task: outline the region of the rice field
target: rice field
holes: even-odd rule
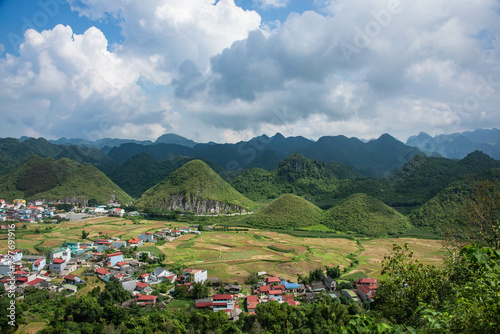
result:
[[[304,275],[313,269],[327,265],[348,268],[345,274],[363,273],[371,277],[377,278],[381,277],[381,263],[385,255],[390,253],[394,244],[402,245],[407,242],[417,258],[428,264],[441,265],[446,252],[440,241],[408,238],[404,239],[391,239],[359,240],[359,244],[355,241],[344,239],[322,239],[297,237],[281,233],[252,229],[247,232],[224,231],[204,232],[200,235],[188,234],[162,245],[148,244],[138,249],[157,255],[162,253],[166,255],[166,265],[180,261],[186,267],[204,268],[208,269],[210,277],[219,277],[222,281],[243,283],[250,273],[262,271],[287,279],[296,280],[298,274]],[[174,228],[182,225],[178,223],[148,221],[144,220],[137,224],[127,219],[105,217],[72,222],[65,222],[59,225],[48,225],[52,229],[46,230],[47,224],[30,224],[24,228],[19,223],[16,232],[16,247],[26,249],[33,253],[37,253],[34,247],[39,246],[49,248],[58,247],[63,241],[81,241],[82,229],[91,234],[88,239],[93,240],[99,237],[118,237],[124,240],[136,237],[143,232],[153,232],[166,227]],[[355,254],[360,264],[354,268],[349,268],[351,261],[348,254]],[[7,248],[6,235],[2,234],[0,238],[0,251],[5,252]],[[281,252],[268,248],[272,246],[292,252]]]

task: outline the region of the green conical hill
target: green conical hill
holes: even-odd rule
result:
[[[125,204],[132,202],[132,198],[115,184],[103,173],[93,166],[89,165],[84,165],[66,158],[55,160],[51,158],[41,158],[37,156],[32,156],[21,166],[11,172],[0,180],[0,197],[10,200],[17,198],[23,198],[29,200],[63,201],[78,202],[84,202],[90,199],[95,199],[99,203],[107,203],[112,197],[114,193],[118,202]]]
[[[345,232],[350,232],[372,236],[397,235],[402,233],[410,227],[409,221],[406,217],[377,199],[366,194],[359,193],[350,196],[334,207],[326,211],[322,223],[327,226],[335,230]]]
[[[285,194],[270,203],[253,215],[250,220],[253,225],[266,228],[298,228],[316,225],[320,222],[322,214],[322,210],[308,201],[298,196],[291,194]]]
[[[200,160],[194,160],[187,163],[172,173],[160,183],[147,190],[135,204],[141,208],[154,208],[170,210],[177,210],[201,213],[211,212],[218,213],[251,209],[255,207],[254,203],[233,188],[208,166],[207,164]]]

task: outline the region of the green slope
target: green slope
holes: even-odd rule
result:
[[[86,200],[93,199],[100,203],[108,203],[114,192],[119,203],[131,203],[132,198],[128,195],[115,184],[103,173],[93,166],[88,165],[84,165],[66,158],[55,160],[51,158],[41,158],[37,156],[32,156],[21,166],[11,172],[0,180],[0,197],[10,200],[17,198],[23,198],[29,200],[44,199],[48,201],[63,200],[75,202],[85,202]]]
[[[412,211],[409,216],[411,221],[414,226],[439,234],[448,233],[450,228],[459,229],[466,227],[468,213],[471,213],[470,201],[476,192],[476,188],[483,182],[500,182],[500,169],[491,169],[465,177],[452,183],[433,198],[427,202],[421,207]]]
[[[258,227],[269,228],[287,229],[294,228],[300,228],[319,224],[322,216],[322,210],[308,201],[298,196],[291,194],[285,194],[267,205],[253,215],[249,220],[251,224]]]
[[[335,197],[338,185],[338,181],[335,177],[328,169],[325,163],[315,160],[311,160],[306,158],[300,154],[293,154],[280,162],[278,168],[272,171],[267,171],[258,168],[254,168],[247,171],[235,178],[231,183],[234,188],[253,200],[260,200],[276,198],[283,194],[292,193],[301,196],[306,196],[312,199],[312,201]]]
[[[377,199],[366,194],[359,193],[350,196],[332,208],[325,212],[322,223],[327,226],[335,230],[345,232],[351,232],[371,236],[397,235],[401,234],[411,226],[408,219],[404,216]]]
[[[238,211],[241,209],[253,209],[255,204],[233,188],[208,166],[207,164],[200,160],[194,160],[187,163],[178,169],[161,182],[148,190],[144,194],[135,204],[140,208],[153,208],[199,212],[217,212]]]

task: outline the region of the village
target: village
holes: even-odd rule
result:
[[[186,234],[202,234],[198,225],[194,224],[189,226],[172,228],[166,226],[160,230],[138,234],[137,237],[124,240],[117,238],[100,238],[87,242],[63,242],[59,247],[53,248],[48,256],[41,255],[23,254],[22,250],[16,249],[0,256],[0,285],[14,287],[19,299],[24,295],[25,289],[46,289],[71,296],[85,287],[89,278],[94,277],[105,283],[115,280],[122,288],[130,293],[130,300],[124,303],[122,307],[129,307],[133,303],[146,307],[157,307],[164,308],[173,300],[189,296],[195,308],[226,312],[230,319],[237,320],[241,312],[245,311],[254,315],[258,304],[274,301],[295,306],[303,302],[312,302],[321,294],[336,299],[346,299],[354,303],[372,302],[378,286],[377,280],[369,278],[360,278],[354,282],[352,288],[339,288],[335,279],[325,276],[321,281],[314,281],[309,284],[296,283],[262,272],[255,273],[257,280],[246,287],[236,283],[222,283],[218,277],[211,277],[205,268],[183,268],[169,269],[162,267],[165,259],[140,250],[141,246],[155,243],[159,240],[170,242]],[[9,205],[0,199],[0,208],[5,222],[15,221],[35,223],[44,218],[53,218],[56,214],[55,207],[33,203],[28,206],[23,200],[17,200]],[[80,208],[89,214],[121,217],[126,216],[136,216],[138,212],[129,212],[117,207],[103,205],[95,208]],[[192,293],[200,285],[208,287],[201,293]],[[9,228],[6,224],[1,228]]]

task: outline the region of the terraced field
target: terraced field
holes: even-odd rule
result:
[[[319,267],[339,265],[343,268],[348,268],[345,274],[366,274],[377,279],[381,274],[381,263],[385,255],[389,254],[395,243],[401,245],[408,243],[419,259],[423,262],[437,265],[441,264],[445,251],[440,242],[435,240],[409,239],[383,239],[354,241],[345,239],[325,239],[297,237],[282,233],[253,229],[249,231],[205,232],[201,235],[188,234],[162,245],[148,244],[138,249],[157,254],[164,253],[166,257],[166,264],[180,261],[186,267],[204,268],[208,269],[210,277],[219,277],[222,281],[243,283],[250,273],[262,271],[295,281],[298,274],[305,275],[311,270]],[[100,236],[117,237],[126,240],[148,231],[155,231],[165,227],[175,228],[187,224],[151,221],[142,221],[136,224],[127,219],[105,217],[73,222],[65,222],[59,225],[30,225],[23,229],[20,223],[16,232],[17,247],[26,249],[33,253],[38,253],[33,247],[38,246],[50,248],[55,247],[66,241],[80,241],[82,229],[90,233],[90,240]],[[0,235],[0,250],[5,251],[7,247],[6,235]],[[352,268],[350,266],[353,256],[359,260],[359,265]]]

